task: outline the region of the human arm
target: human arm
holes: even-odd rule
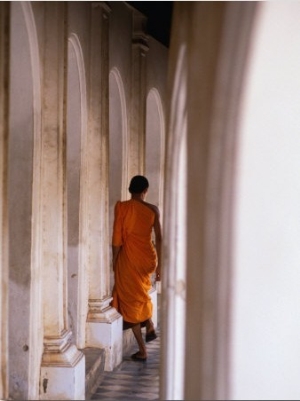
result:
[[[161,255],[162,241],[162,237],[160,219],[159,211],[157,208],[154,224],[155,241],[155,245],[157,254],[157,258],[156,277],[156,281],[160,281],[161,279]]]
[[[114,215],[113,231],[112,240],[112,259],[113,271],[115,271],[116,263],[118,256],[122,246],[123,241],[122,234],[122,226],[121,207],[121,203],[122,202],[118,201],[115,206]]]
[[[117,258],[121,249],[121,246],[114,246],[113,244],[112,248],[113,260],[113,270],[115,273],[115,269]]]

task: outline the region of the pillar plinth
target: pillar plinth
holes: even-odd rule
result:
[[[81,380],[85,373],[85,359],[83,354],[77,349],[75,345],[71,343],[71,337],[72,333],[68,330],[64,330],[60,337],[45,337],[44,352],[42,359],[41,369],[40,392],[40,399],[45,400],[60,400],[64,399],[83,400],[85,399],[85,382]]]
[[[123,320],[121,315],[116,310],[109,305],[112,299],[111,297],[101,300],[89,300],[89,311],[87,321],[87,341],[90,347],[105,348],[105,365],[104,369],[107,371],[111,371],[122,362],[123,350]]]
[[[109,322],[110,322],[116,318],[120,314],[113,308],[111,308],[110,304],[112,300],[112,297],[107,297],[107,298],[103,300],[91,299],[89,301],[89,306],[88,321]]]
[[[71,338],[72,334],[70,330],[64,330],[60,337],[45,337],[44,352],[42,359],[42,366],[52,366],[50,365],[59,366],[63,366],[67,367],[74,366],[78,363],[83,356],[83,354],[77,349],[75,345],[71,343]]]

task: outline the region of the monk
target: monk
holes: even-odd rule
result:
[[[155,205],[145,202],[145,197],[149,187],[148,178],[138,175],[132,178],[129,188],[131,199],[127,201],[118,201],[115,206],[115,214],[112,243],[113,257],[113,267],[115,279],[112,304],[119,312],[123,316],[124,328],[131,328],[140,350],[131,356],[134,361],[147,361],[147,351],[140,328],[146,326],[146,343],[157,338],[152,320],[152,303],[149,293],[151,286],[151,275],[156,272],[156,281],[160,281],[161,255],[161,228],[159,210]],[[155,236],[155,247],[152,240],[153,229]]]

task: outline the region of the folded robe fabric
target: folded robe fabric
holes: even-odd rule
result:
[[[157,263],[157,256],[155,248],[152,241],[152,229],[155,218],[155,212],[143,202],[132,199],[131,200],[122,202],[117,202],[115,208],[115,217],[114,222],[112,244],[121,248],[117,258],[115,269],[115,283],[113,291],[113,297],[112,306],[116,308],[123,317],[123,321],[131,323],[140,323],[152,317],[152,303],[149,293],[151,286],[151,274],[155,271]]]

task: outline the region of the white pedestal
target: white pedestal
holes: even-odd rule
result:
[[[40,381],[40,400],[85,400],[85,356],[77,349],[75,345],[70,343],[71,331],[66,331],[59,337],[46,338],[44,354],[43,353]]]
[[[93,347],[105,349],[105,371],[111,371],[122,362],[123,354],[123,318],[115,309],[109,306],[101,312],[97,312],[97,310],[91,310],[88,316],[86,340],[88,347]]]

